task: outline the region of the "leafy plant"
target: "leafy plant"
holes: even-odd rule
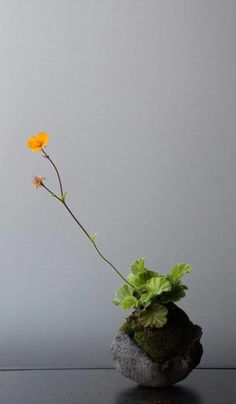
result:
[[[132,318],[132,323],[135,325],[139,324],[143,327],[161,328],[167,323],[168,304],[177,301],[185,296],[185,291],[188,287],[182,283],[182,277],[186,274],[191,272],[191,268],[189,264],[183,263],[176,264],[172,269],[170,274],[166,275],[159,274],[155,271],[145,268],[145,259],[137,259],[132,264],[127,279],[116,267],[112,262],[105,257],[98,247],[96,240],[97,233],[90,234],[81,223],[67,204],[67,193],[64,189],[59,171],[54,162],[45,150],[49,138],[47,133],[43,132],[39,132],[36,136],[32,136],[28,139],[27,146],[34,152],[42,152],[42,156],[50,163],[55,171],[59,187],[59,194],[47,186],[45,186],[45,176],[35,176],[33,180],[33,185],[35,189],[42,188],[57,200],[67,211],[81,230],[91,243],[100,257],[125,283],[116,290],[114,303],[119,306],[124,310],[133,309]]]
[[[166,275],[159,274],[155,271],[145,268],[145,259],[137,259],[131,266],[131,270],[127,277],[127,279],[130,285],[121,285],[116,291],[113,303],[125,310],[134,309],[133,315],[138,323],[145,327],[150,327],[161,328],[167,321],[167,317],[168,311],[167,304],[171,302],[175,302],[184,297],[187,286],[182,283],[182,277],[186,274],[191,272],[191,268],[189,264],[185,263],[179,263],[173,266],[170,274]]]

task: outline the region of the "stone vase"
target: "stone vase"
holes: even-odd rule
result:
[[[199,364],[203,351],[200,341],[202,330],[198,325],[194,325],[183,310],[172,304],[173,311],[171,308],[169,318],[166,326],[154,331],[168,336],[160,339],[161,343],[155,351],[165,352],[165,348],[168,348],[169,341],[168,338],[171,339],[171,349],[166,349],[167,353],[154,360],[146,352],[141,349],[130,335],[121,330],[117,332],[112,342],[111,351],[115,368],[119,370],[122,375],[132,380],[140,385],[154,387],[160,387],[169,386],[179,382],[187,377],[190,372]],[[171,330],[171,333],[166,333],[167,327]],[[177,340],[175,345],[175,335],[179,335]]]

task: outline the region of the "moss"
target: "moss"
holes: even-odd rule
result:
[[[148,327],[144,328],[140,326],[135,318],[132,314],[121,327],[121,331],[129,335],[138,346],[154,361],[162,362],[171,358],[184,352],[187,343],[192,341],[192,339],[196,332],[196,327],[189,319],[185,312],[173,303],[167,305],[168,310],[167,323],[160,329]]]

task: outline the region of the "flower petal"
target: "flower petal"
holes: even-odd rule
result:
[[[37,139],[40,143],[41,141],[42,147],[42,148],[46,146],[48,142],[48,138],[49,138],[47,133],[43,132],[39,132],[37,136]]]
[[[35,152],[42,150],[45,147],[48,142],[48,134],[44,132],[40,132],[36,135],[38,136],[33,136],[28,139],[27,144],[30,149]]]

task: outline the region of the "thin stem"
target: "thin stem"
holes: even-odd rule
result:
[[[51,196],[55,197],[57,199],[61,202],[62,202],[61,198],[59,197],[54,193],[47,187],[46,187],[44,183],[41,183],[41,186],[47,191],[51,194]]]
[[[82,225],[79,221],[66,203],[64,198],[63,197],[61,198],[59,197],[55,194],[48,188],[42,182],[42,187],[47,191],[54,197],[63,204],[66,209],[78,225],[83,232],[93,245],[97,252],[100,257],[112,268],[123,281],[134,289],[135,289],[133,285],[129,283],[126,279],[110,261],[101,253],[96,244],[87,231]]]
[[[63,191],[62,183],[59,172],[55,164],[51,159],[47,153],[46,153],[44,149],[42,149],[42,151],[44,155],[44,157],[48,159],[53,166],[56,172],[58,179],[60,188],[61,196],[63,197],[64,194]]]
[[[133,289],[133,287],[118,270],[100,251],[97,246],[93,239],[90,236],[86,230],[81,224],[75,216],[71,210],[68,206],[65,201],[62,201],[63,204],[72,217],[76,222],[87,237],[92,243],[94,247],[99,255],[122,279],[125,283],[128,283]]]

